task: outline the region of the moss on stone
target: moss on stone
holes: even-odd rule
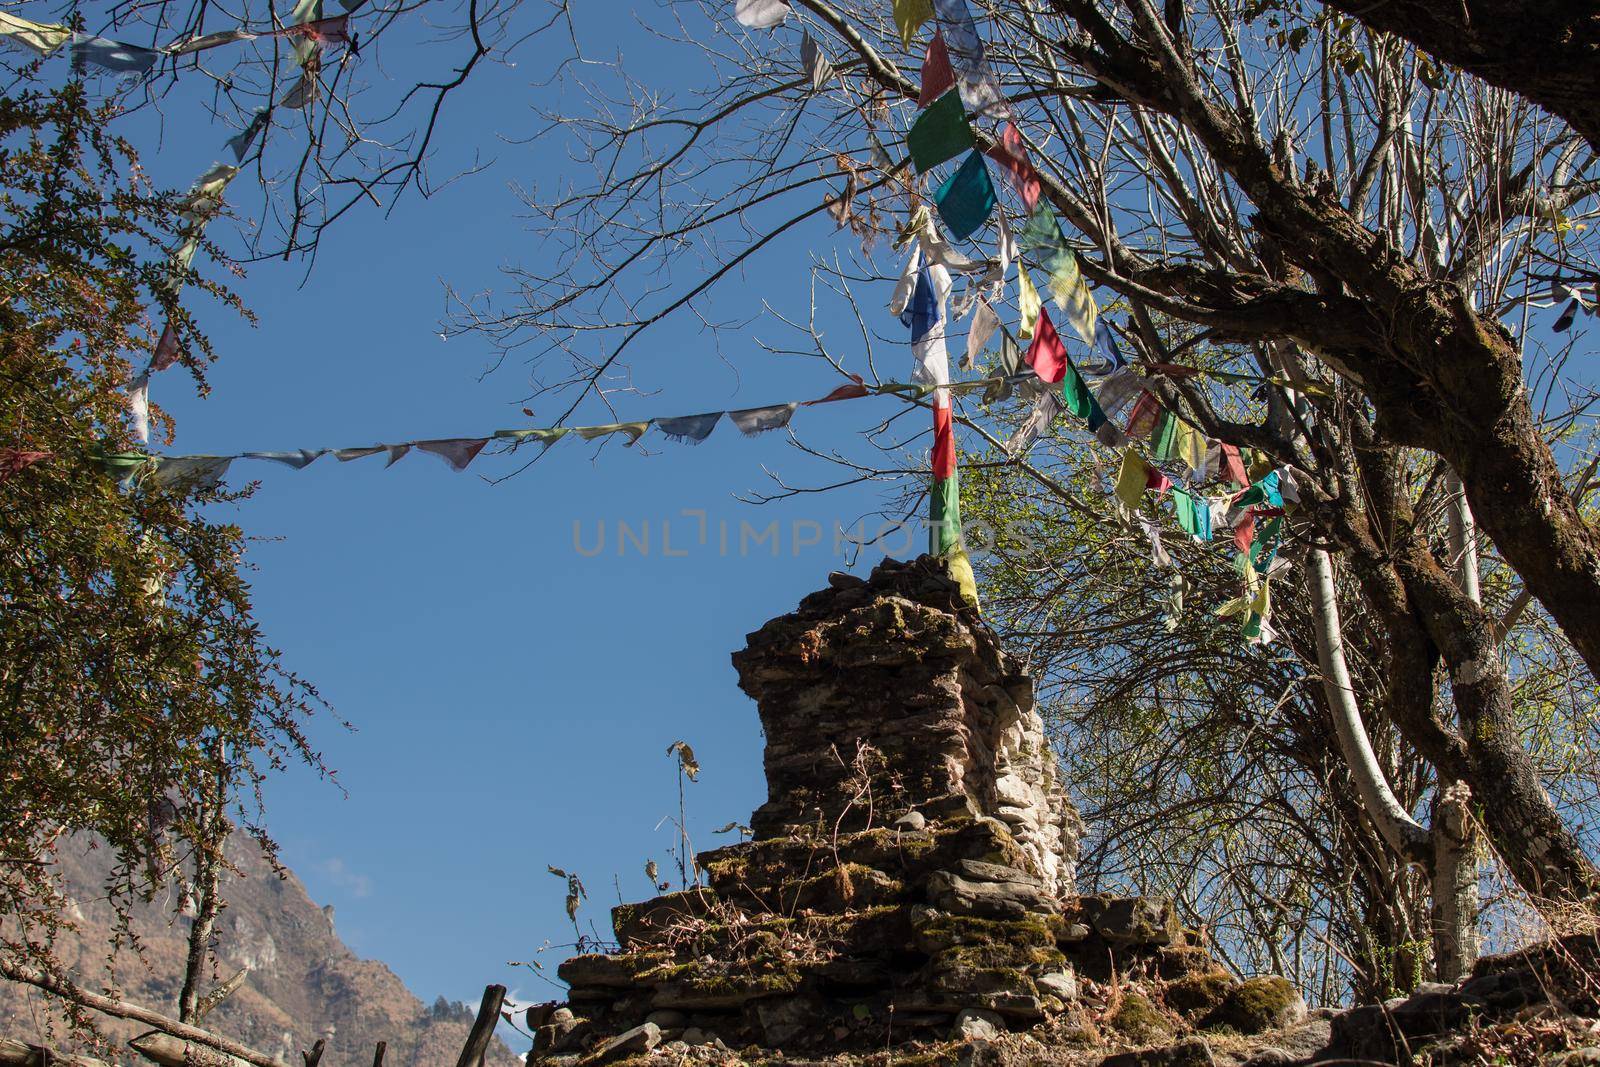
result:
[[[1201,1016],[1215,1009],[1225,999],[1236,982],[1231,975],[1223,971],[1210,971],[1188,975],[1168,984],[1163,991],[1163,999],[1169,1007],[1187,1016]]]
[[[1234,987],[1218,1008],[1207,1017],[1204,1024],[1210,1027],[1224,1027],[1245,1034],[1254,1034],[1288,1025],[1303,1015],[1304,1003],[1296,987],[1288,979],[1278,976],[1260,976],[1245,980]]]
[[[991,919],[941,913],[935,917],[917,926],[916,931],[920,945],[930,954],[959,945],[1003,945],[1019,947],[1056,948],[1060,917],[1031,915],[1015,920]]]
[[[1129,991],[1125,994],[1117,1010],[1110,1020],[1110,1026],[1132,1040],[1142,1042],[1152,1041],[1169,1033],[1167,1021],[1151,1001],[1141,993]]]

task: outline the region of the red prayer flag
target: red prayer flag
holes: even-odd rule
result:
[[[1146,490],[1157,492],[1158,496],[1165,493],[1172,485],[1171,481],[1158,467],[1148,466],[1146,473]]]
[[[1224,443],[1220,445],[1222,461],[1223,473],[1235,484],[1241,487],[1249,486],[1249,480],[1244,469],[1238,448],[1232,445]]]
[[[934,442],[932,452],[932,467],[934,479],[940,481],[948,479],[954,475],[956,467],[956,457],[953,439],[952,418],[952,411],[948,403],[940,404],[936,403],[934,407]]]
[[[937,31],[927,48],[921,72],[921,87],[918,100],[918,108],[925,108],[955,85],[955,78],[949,55],[941,31]]]
[[[1068,363],[1066,349],[1050,319],[1047,309],[1041,307],[1035,330],[1035,335],[1026,356],[1027,363],[1043,381],[1054,384],[1063,381]]]
[[[802,402],[802,406],[808,406],[837,401],[860,398],[867,396],[869,392],[858,375],[851,375],[854,384],[843,385],[837,388],[824,397]]]
[[[1029,158],[1026,147],[1019,132],[1014,124],[1008,122],[1002,132],[1001,143],[990,148],[986,153],[1006,174],[1012,186],[1027,209],[1031,211],[1038,201],[1041,193],[1041,185],[1038,175]]]
[[[169,321],[164,327],[163,331],[153,352],[150,367],[151,371],[161,371],[167,369],[178,359],[179,349],[177,336]]]
[[[1241,552],[1247,552],[1254,539],[1255,525],[1255,515],[1251,512],[1246,512],[1244,517],[1234,526],[1233,539],[1236,549]]]
[[[3,482],[13,475],[37,462],[54,456],[54,452],[44,451],[29,451],[7,448],[2,448],[0,452],[0,482]]]
[[[1137,438],[1149,436],[1162,410],[1156,397],[1147,390],[1141,392],[1130,412],[1126,426],[1127,436]]]

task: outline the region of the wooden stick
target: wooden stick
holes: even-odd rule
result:
[[[141,1022],[174,1037],[222,1052],[259,1067],[289,1067],[283,1062],[231,1039],[175,1020],[146,1008],[87,991],[68,981],[9,963],[0,962],[0,977],[36,987],[84,1007],[112,1016]]]
[[[386,1041],[379,1041],[376,1046],[373,1063],[373,1067],[383,1067],[383,1063],[386,1050]]]
[[[317,1067],[325,1051],[327,1040],[318,1038],[310,1052],[302,1052],[302,1058],[304,1062],[304,1067]]]
[[[500,1012],[507,990],[503,985],[488,985],[485,990],[474,1024],[455,1067],[481,1067],[500,1016]]]
[[[60,1067],[112,1067],[102,1060],[70,1054],[59,1054],[42,1047],[0,1037],[0,1067],[36,1067],[41,1063],[48,1063]]]

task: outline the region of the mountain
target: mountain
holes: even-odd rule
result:
[[[293,873],[274,871],[256,844],[238,834],[228,856],[240,873],[224,875],[228,907],[218,916],[218,982],[249,966],[246,982],[206,1018],[207,1027],[294,1065],[319,1037],[327,1040],[325,1067],[371,1064],[376,1042],[387,1041],[386,1067],[433,1067],[454,1063],[470,1031],[474,1009],[440,1000],[426,1007],[384,963],[359,958],[337,938],[331,909],[318,908]],[[105,889],[112,862],[107,850],[79,840],[61,848],[59,859],[73,902],[70,909],[78,933],[63,938],[56,951],[80,985],[95,991],[116,985],[126,1000],[174,1016],[181,985],[189,920],[175,916],[174,894],[135,909],[130,929],[141,950],[124,947],[114,956],[114,973],[105,962],[116,926]],[[71,1045],[46,996],[28,987],[0,981],[0,1037],[59,1048]],[[104,1033],[123,1042],[148,1027],[102,1018]],[[496,1040],[485,1062],[492,1067],[515,1067],[521,1059]]]

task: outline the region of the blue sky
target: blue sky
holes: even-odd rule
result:
[[[641,869],[651,857],[668,871],[677,778],[666,748],[680,737],[694,746],[704,771],[687,804],[696,847],[721,843],[710,829],[747,816],[765,798],[756,708],[737,689],[728,658],[764,620],[788,610],[839,566],[830,531],[877,506],[870,489],[804,497],[757,509],[734,496],[770,486],[764,467],[798,478],[828,474],[774,434],[746,440],[726,423],[693,449],[651,435],[635,449],[564,441],[525,474],[494,486],[515,462],[485,454],[463,475],[418,452],[386,470],[381,456],[342,464],[327,456],[301,472],[266,463],[236,463],[229,484],[259,479],[257,494],[225,510],[252,536],[255,602],[267,637],[355,729],[324,716],[312,739],[339,776],[338,788],[297,769],[269,785],[269,825],[316,902],[336,905],[338,932],[357,952],[389,963],[419,996],[474,1000],[487,982],[504,982],[525,1000],[552,998],[557,990],[507,961],[541,958],[552,972],[573,932],[563,913],[565,886],[546,865],[579,872],[591,894],[582,916],[607,933],[610,905],[652,895]],[[550,152],[505,141],[532,131],[546,73],[526,50],[514,68],[489,67],[447,104],[440,172],[487,152],[494,165],[426,201],[410,196],[388,217],[359,210],[330,232],[309,276],[300,263],[258,263],[238,286],[260,321],[254,328],[216,306],[198,309],[221,356],[204,399],[179,372],[158,377],[151,395],[178,420],[173,454],[353,445],[525,426],[526,367],[513,361],[484,377],[493,355],[478,338],[441,339],[445,283],[467,291],[498,284],[498,268],[536,256],[510,185],[555,181]],[[768,356],[755,341],[781,329],[761,325],[717,350],[687,316],[659,330],[633,364],[640,385],[656,394],[619,400],[623,417],[690,413],[822,395],[839,384],[817,361]],[[818,220],[761,259],[710,306],[732,316],[801,296],[808,247],[832,244],[831,224]],[[621,24],[630,4],[582,4],[578,28],[621,54],[635,78],[668,80],[673,49]],[[874,399],[801,411],[794,427],[812,443],[832,447],[894,410],[892,400]],[[155,177],[175,185],[207,166],[226,133],[210,127],[191,141],[169,123]],[[781,543],[739,553],[740,522],[762,528],[777,519]],[[650,554],[617,549],[617,523],[651,527]],[[388,76],[406,81],[423,53],[400,48],[381,57]],[[604,527],[605,550],[589,557],[574,549],[575,522],[588,549]],[[705,546],[684,509],[703,509],[710,529]],[[664,520],[683,556],[662,556]],[[718,550],[722,522],[730,525],[729,553]]]

